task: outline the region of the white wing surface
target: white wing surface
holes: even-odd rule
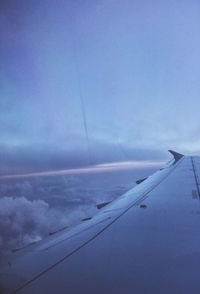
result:
[[[174,158],[173,162],[143,181],[134,188],[100,210],[96,216],[70,230],[63,231],[50,237],[45,240],[29,246],[11,255],[7,261],[1,265],[0,274],[0,293],[38,294],[57,293],[81,294],[85,293],[89,294],[104,293],[134,294],[196,293],[200,294],[200,191],[199,186],[200,164],[200,158],[181,155],[172,151]]]

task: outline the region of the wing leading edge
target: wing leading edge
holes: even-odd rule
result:
[[[200,199],[198,194],[200,165],[199,157],[180,156],[179,160],[157,172],[131,190],[103,208],[94,218],[72,229],[61,232],[56,236],[51,236],[47,239],[14,254],[1,268],[1,277],[2,293],[68,293],[72,294],[87,293],[166,293],[199,293],[200,287],[199,275],[200,239],[199,233],[200,217]]]

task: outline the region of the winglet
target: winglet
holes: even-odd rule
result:
[[[179,161],[184,155],[172,150],[168,150],[173,156],[175,160],[175,162]]]

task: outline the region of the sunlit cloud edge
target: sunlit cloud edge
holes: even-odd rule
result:
[[[0,176],[0,179],[25,178],[29,177],[50,176],[68,175],[77,174],[87,174],[94,173],[111,172],[115,171],[136,169],[151,168],[157,168],[161,167],[164,163],[164,161],[122,161],[124,162],[105,163],[92,166],[88,167],[76,168],[69,169],[55,170],[40,172],[27,173],[17,174],[4,175]]]

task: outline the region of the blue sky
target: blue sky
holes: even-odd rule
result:
[[[200,85],[200,41],[199,37],[200,25],[200,1],[138,1],[134,0],[64,1],[47,0],[41,1],[0,1],[0,58],[1,62],[0,73],[0,143],[1,173],[14,172],[21,168],[28,170],[36,169],[63,168],[69,166],[82,166],[86,164],[135,159],[167,159],[165,151],[170,148],[174,148],[182,152],[198,154],[200,149],[199,101]],[[88,149],[81,108],[81,96],[84,101],[90,145],[91,160],[88,159]]]

